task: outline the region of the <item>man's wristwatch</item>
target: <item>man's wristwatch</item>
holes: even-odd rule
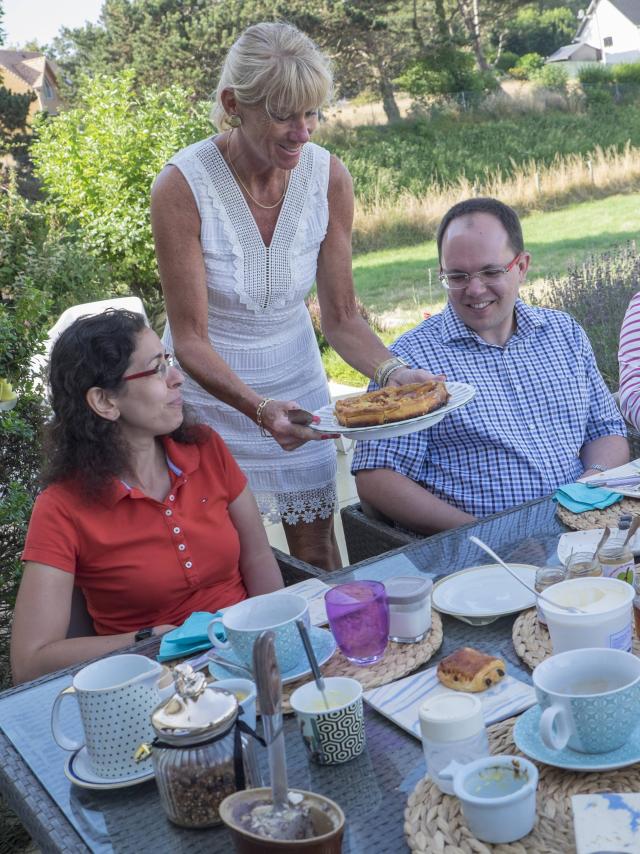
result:
[[[153,635],[153,627],[145,627],[138,630],[135,634],[135,641],[138,642],[147,639]]]

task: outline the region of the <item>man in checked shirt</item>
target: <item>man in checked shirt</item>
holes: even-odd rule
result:
[[[449,300],[444,310],[398,338],[390,349],[407,363],[476,387],[473,401],[447,415],[434,427],[398,438],[357,442],[352,467],[361,500],[403,527],[426,534],[447,530],[553,492],[558,486],[629,461],[625,424],[598,370],[588,338],[578,323],[565,313],[526,305],[518,296],[530,263],[517,214],[509,207],[492,198],[473,198],[454,205],[443,218],[437,233],[441,281]]]

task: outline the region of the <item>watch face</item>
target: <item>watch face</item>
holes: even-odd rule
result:
[[[153,628],[147,627],[148,628],[143,628],[138,631],[135,635],[135,640],[138,641],[146,639],[152,636],[153,632]]]

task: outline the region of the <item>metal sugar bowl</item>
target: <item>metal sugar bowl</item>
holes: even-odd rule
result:
[[[220,824],[219,805],[226,796],[246,787],[261,784],[252,741],[241,734],[236,725],[239,711],[237,698],[228,691],[209,686],[203,673],[194,672],[188,664],[175,667],[176,693],[152,712],[151,721],[156,737],[150,749],[161,802],[169,819],[180,827],[203,828]]]

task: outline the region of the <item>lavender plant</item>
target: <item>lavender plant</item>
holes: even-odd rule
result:
[[[620,327],[631,297],[640,290],[640,257],[634,242],[628,242],[602,254],[590,255],[580,267],[570,268],[566,276],[548,280],[536,297],[530,299],[531,303],[568,312],[583,326],[591,342],[599,368],[607,385],[612,392],[618,389],[619,377],[617,355]]]

